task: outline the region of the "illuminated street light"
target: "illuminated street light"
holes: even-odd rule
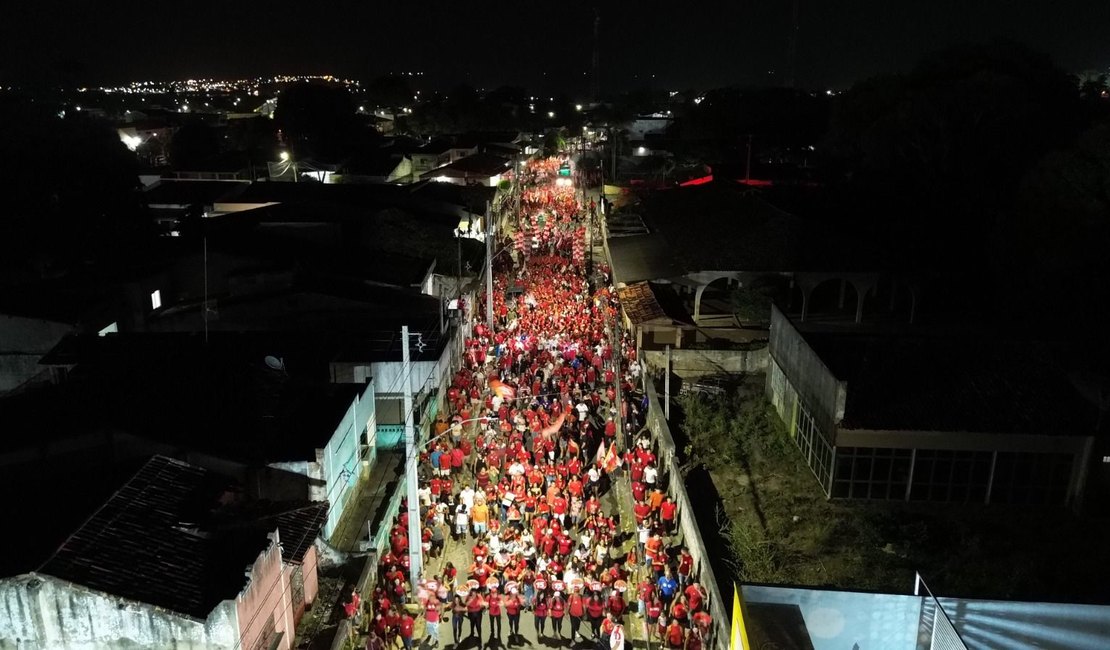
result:
[[[549,111],[547,115],[548,115],[549,118],[553,118],[555,117],[555,113],[553,111]]]
[[[575,106],[575,110],[578,111],[582,111],[583,107],[582,104],[576,104]]]
[[[289,159],[289,153],[286,151],[282,151],[280,154],[280,158],[283,162],[287,162]]]

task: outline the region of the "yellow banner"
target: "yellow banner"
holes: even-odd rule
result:
[[[747,634],[746,626],[744,618],[744,605],[741,592],[741,587],[734,583],[734,599],[731,626],[730,650],[752,650]]]

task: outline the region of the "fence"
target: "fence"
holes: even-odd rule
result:
[[[967,650],[967,648],[941,604],[928,588],[921,576],[917,573],[915,584],[915,595],[923,595],[923,600],[919,626],[918,647],[923,650]],[[929,640],[928,645],[924,643],[925,638]]]
[[[713,638],[710,645],[720,650],[729,648],[730,632],[729,604],[724,601],[695,517],[692,504],[684,483],[676,454],[676,446],[653,383],[649,378],[642,383],[649,402],[647,422],[659,452],[660,470],[668,476],[668,492],[678,504],[679,524],[685,545],[689,550],[694,562],[694,574],[708,593],[707,608],[713,619]]]

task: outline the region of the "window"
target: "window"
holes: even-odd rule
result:
[[[1071,480],[1073,460],[1073,454],[1060,453],[999,452],[997,456],[994,479],[991,495],[991,502],[1004,503],[1057,505],[1066,505],[1068,496],[1068,490]]]
[[[917,450],[913,468],[913,483],[910,495],[911,500],[966,503],[973,502],[984,502],[991,473],[992,452],[983,451]]]
[[[905,491],[909,478],[912,450],[904,449],[838,447],[836,451],[836,473],[834,477],[832,496],[836,498],[891,500],[901,500],[905,498]]]
[[[799,401],[797,419],[795,425],[795,440],[807,464],[815,474],[826,494],[829,494],[829,485],[831,480],[833,449],[802,402]]]
[[[157,310],[162,306],[162,302],[160,292],[160,290],[156,290],[151,293],[151,298],[152,310]]]

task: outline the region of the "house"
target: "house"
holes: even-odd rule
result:
[[[452,148],[451,142],[444,140],[434,140],[411,152],[411,158],[412,180],[420,180],[426,172],[451,162],[450,152]]]
[[[373,467],[375,420],[375,384],[369,377],[358,383],[332,383],[328,361],[338,353],[332,345],[315,337],[284,334],[210,332],[207,337],[202,334],[120,334],[104,337],[71,337],[58,346],[43,362],[49,365],[61,364],[72,368],[66,382],[0,402],[0,419],[8,423],[2,448],[16,467],[61,467],[74,457],[109,464],[154,454],[175,457],[238,479],[255,498],[326,501],[330,506],[322,535],[328,539],[342,517],[359,479]]]
[[[460,185],[481,185],[489,187],[495,187],[500,183],[502,176],[510,167],[510,161],[502,156],[488,153],[479,153],[455,160],[420,174],[420,179],[428,179]]]
[[[897,333],[893,335],[839,328],[809,328],[789,318],[776,305],[772,313],[766,393],[826,495],[831,498],[978,503],[1037,504],[1078,507],[1083,499],[1096,441],[1097,407],[1083,399],[1071,380],[1061,346],[1033,340],[1008,340],[996,332],[988,336]]]
[[[7,615],[0,618],[0,638],[30,647],[182,647],[221,649],[292,647],[296,618],[317,595],[315,541],[327,507],[322,504],[286,504],[269,516],[256,517],[244,510],[225,479],[210,471],[158,455],[149,460],[73,533],[38,570],[0,579],[0,598]]]

